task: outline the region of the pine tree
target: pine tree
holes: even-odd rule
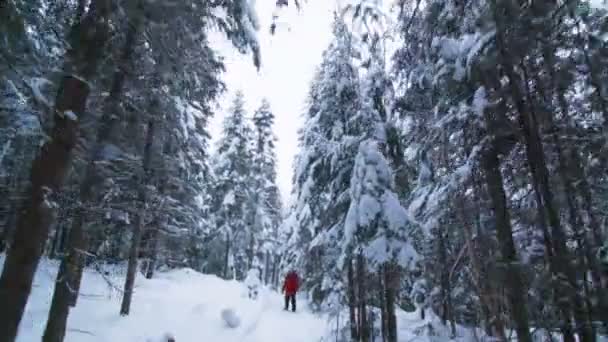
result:
[[[263,279],[267,284],[270,280],[271,269],[278,244],[278,227],[282,218],[282,211],[280,193],[276,181],[277,176],[276,165],[276,155],[275,146],[277,139],[273,131],[275,117],[271,110],[269,102],[265,98],[253,117],[254,130],[253,167],[252,173],[254,189],[253,193],[254,221],[252,236],[259,241],[252,241],[252,245],[255,249],[251,252],[263,265]]]
[[[253,238],[252,229],[252,189],[252,172],[253,158],[251,149],[253,132],[245,113],[243,93],[237,93],[229,113],[225,118],[222,135],[218,143],[217,151],[213,163],[215,178],[214,191],[215,197],[214,211],[219,231],[223,240],[223,275],[226,279],[231,276],[240,279],[244,278],[248,265],[248,252]]]

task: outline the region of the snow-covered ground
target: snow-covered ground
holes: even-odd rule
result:
[[[257,301],[247,298],[247,289],[243,284],[235,281],[226,281],[214,276],[201,274],[189,269],[181,269],[158,274],[155,279],[147,280],[142,277],[137,278],[134,300],[130,316],[121,317],[119,313],[121,294],[110,283],[120,288],[123,275],[111,272],[106,277],[93,270],[86,271],[78,304],[72,311],[68,323],[67,342],[98,342],[105,341],[154,342],[163,341],[162,337],[170,333],[179,342],[197,341],[248,342],[305,342],[318,341],[324,333],[326,324],[323,318],[312,314],[308,309],[304,300],[298,301],[298,313],[283,312],[281,295],[268,289],[262,289]],[[35,280],[33,292],[28,303],[25,316],[20,327],[18,342],[40,341],[48,313],[57,263],[44,260],[40,266]],[[230,328],[222,318],[222,310],[233,310],[240,323],[237,328]],[[0,268],[4,260],[0,255]]]
[[[312,342],[335,341],[336,320],[311,313],[304,298],[298,297],[298,313],[283,312],[283,299],[280,294],[267,288],[261,287],[256,301],[248,298],[249,291],[245,283],[224,280],[215,276],[202,274],[190,269],[183,269],[157,273],[154,279],[137,278],[134,298],[129,316],[122,318],[119,314],[124,267],[106,267],[104,273],[90,269],[85,271],[79,302],[70,314],[66,342],[167,342],[167,336],[172,336],[176,342],[287,342]],[[40,341],[47,318],[58,262],[43,260],[37,272],[33,289],[20,330],[17,342]],[[398,309],[397,315],[399,342],[420,341],[477,341],[473,330],[458,326],[456,336],[451,339],[448,328],[442,325],[434,314],[428,312],[425,320],[421,320],[419,312],[408,313]],[[338,321],[340,326],[347,329],[344,325],[349,314],[345,310]],[[0,270],[5,259],[0,254]]]

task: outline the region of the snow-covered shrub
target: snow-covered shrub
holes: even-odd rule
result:
[[[248,271],[246,278],[244,282],[248,292],[248,298],[255,300],[257,299],[260,289],[261,285],[261,281],[259,275],[259,270],[254,268],[253,268]]]

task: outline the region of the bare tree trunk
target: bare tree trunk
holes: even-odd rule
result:
[[[387,323],[388,319],[386,303],[385,299],[386,293],[386,285],[384,281],[385,266],[383,264],[378,272],[379,294],[380,294],[379,298],[381,315],[380,320],[381,318],[381,330],[382,342],[386,342],[388,338]]]
[[[386,289],[385,294],[385,299],[387,315],[387,342],[397,342],[397,324],[395,310],[395,303],[396,285],[398,282],[398,280],[394,264],[390,263],[385,266],[384,280]]]
[[[511,58],[505,44],[504,33],[505,29],[504,16],[494,3],[494,19],[497,25],[496,41],[499,53],[500,63],[508,81],[507,84],[511,97],[519,116],[519,122],[522,128],[526,150],[526,154],[532,177],[533,184],[538,201],[540,221],[542,225],[548,225],[551,229],[551,244],[553,248],[553,257],[549,257],[549,266],[556,279],[564,279],[569,283],[566,287],[556,281],[556,291],[566,296],[569,300],[564,300],[559,293],[557,304],[560,309],[563,322],[564,339],[574,340],[570,333],[569,323],[571,312],[574,316],[578,335],[582,342],[595,341],[594,334],[585,321],[583,301],[577,290],[576,281],[576,275],[571,263],[566,243],[566,237],[560,222],[559,211],[554,199],[549,180],[549,173],[546,163],[544,150],[535,113],[526,101],[530,95],[529,89],[525,94],[520,88],[521,84],[528,86],[517,73],[514,68],[515,62],[519,65],[521,61]]]
[[[366,281],[367,277],[366,270],[365,261],[362,255],[360,253],[357,257],[357,284],[359,324],[359,333],[361,342],[369,342],[370,336],[368,321],[366,304],[367,300],[367,292]]]
[[[99,62],[105,53],[105,45],[108,39],[109,24],[107,19],[111,8],[109,0],[93,0],[85,17],[72,28],[70,35],[75,43],[73,49],[68,52],[67,58],[73,67],[72,72],[61,80],[56,100],[54,115],[54,126],[49,139],[42,147],[38,155],[33,162],[30,175],[30,188],[25,202],[19,214],[15,234],[0,280],[0,303],[3,303],[0,312],[0,342],[9,342],[14,341],[31,289],[33,278],[45,245],[54,210],[52,196],[61,189],[71,161],[73,150],[77,143],[79,131],[79,119],[86,114],[86,104],[90,90],[87,80],[95,74]]]
[[[608,298],[597,259],[594,253],[597,243],[603,240],[598,230],[599,225],[591,207],[591,197],[585,175],[581,171],[581,166],[576,146],[569,146],[570,153],[565,153],[560,140],[560,128],[555,124],[552,113],[548,113],[546,117],[547,127],[556,150],[558,159],[558,169],[561,181],[564,187],[564,194],[567,201],[569,222],[578,240],[580,263],[588,266],[599,301],[599,315],[604,325],[608,327]],[[562,115],[568,116],[570,111],[569,106],[564,94],[567,90],[559,88],[557,78],[553,53],[547,46],[543,54],[545,61],[545,69],[550,76],[551,86],[556,94]],[[584,206],[590,218],[590,229],[585,229],[582,218],[577,209],[575,196],[577,192],[574,185],[575,180],[580,183]],[[569,170],[572,168],[577,177],[572,179]],[[542,90],[541,83],[537,80],[539,90]],[[588,323],[593,330],[592,322],[588,318]],[[591,311],[591,306],[587,304],[587,312]],[[585,295],[584,300],[588,302],[589,295]],[[588,289],[586,280],[583,288]],[[581,233],[579,227],[584,227]],[[595,244],[590,241],[596,240]],[[573,157],[568,159],[567,155]],[[592,232],[590,236],[587,231]]]
[[[78,264],[75,260],[65,261],[71,258],[80,258],[80,251],[76,249],[75,253],[71,253],[65,257],[60,266],[50,309],[46,327],[42,341],[47,342],[55,341],[59,342],[64,340],[67,324],[67,318],[69,313],[70,301],[74,294],[75,277],[79,274],[77,270]],[[69,246],[79,246],[84,238],[82,230],[71,230],[69,236]],[[75,217],[74,221],[82,220],[82,217]]]
[[[225,247],[224,262],[224,279],[228,279],[230,266],[229,263],[230,256],[231,244],[230,238],[227,232],[226,237]]]
[[[157,260],[158,248],[159,231],[158,227],[154,227],[151,233],[147,248],[148,250],[148,258],[149,260],[146,271],[145,276],[146,279],[152,279],[154,275]]]
[[[143,208],[144,204],[139,204],[138,216],[135,224],[133,228],[132,237],[129,253],[127,272],[124,289],[120,312],[121,316],[127,316],[130,312],[135,280],[137,271],[137,260],[139,245],[143,229],[143,222],[145,213]]]
[[[507,341],[505,334],[505,328],[504,323],[501,317],[501,312],[497,309],[495,303],[497,295],[493,295],[491,286],[487,274],[483,274],[481,263],[474,247],[475,243],[471,226],[466,222],[463,227],[466,241],[469,241],[466,247],[469,255],[474,278],[474,282],[480,301],[481,310],[485,320],[485,324],[488,335],[496,338],[500,341]],[[462,204],[465,201],[461,200],[458,203],[460,214],[464,219],[466,216],[465,210]],[[478,190],[474,190],[475,195],[478,199]],[[479,218],[479,210],[474,214]],[[475,184],[475,189],[477,189],[477,184]],[[476,207],[479,208],[478,202]]]
[[[146,213],[147,197],[147,184],[152,176],[150,171],[152,152],[152,144],[154,139],[155,129],[154,119],[150,119],[147,126],[146,139],[143,156],[143,164],[138,186],[138,206],[137,221],[134,227],[129,254],[128,266],[123,296],[120,313],[123,316],[129,315],[136,275],[138,267],[137,258],[143,230],[144,221]]]
[[[264,284],[266,284],[267,285],[269,281],[270,267],[270,255],[268,251],[267,250],[265,254],[264,271]]]
[[[527,296],[524,287],[521,273],[518,266],[519,262],[513,239],[513,233],[510,216],[506,201],[506,197],[503,185],[503,179],[499,167],[499,160],[494,148],[487,152],[482,164],[485,173],[486,181],[495,217],[496,231],[501,254],[501,258],[507,274],[505,284],[506,295],[512,319],[515,324],[515,328],[518,340],[524,342],[532,342],[530,331],[526,301]]]
[[[351,341],[359,341],[359,332],[358,328],[359,326],[357,318],[357,313],[356,309],[357,305],[357,298],[355,286],[354,272],[352,262],[353,261],[349,260],[347,269],[348,287],[348,299],[349,313],[350,323]]]
[[[131,59],[140,23],[139,19],[135,19],[135,23],[127,28],[127,37],[121,58],[114,77],[108,100],[100,121],[95,145],[91,151],[84,178],[81,184],[79,193],[80,205],[76,208],[69,235],[68,244],[68,255],[63,258],[58,274],[48,319],[43,338],[43,342],[60,342],[64,339],[68,315],[70,306],[76,306],[83,270],[85,257],[83,253],[87,250],[88,238],[84,228],[84,223],[87,210],[86,206],[90,206],[94,196],[93,190],[97,184],[102,181],[99,176],[97,160],[101,151],[110,138],[119,122],[118,107],[127,72],[127,65]]]

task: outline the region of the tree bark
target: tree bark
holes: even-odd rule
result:
[[[79,192],[79,205],[76,207],[68,240],[68,255],[62,260],[58,274],[48,319],[43,338],[43,342],[58,342],[63,341],[65,333],[70,306],[75,306],[77,301],[85,259],[83,253],[87,250],[88,238],[84,228],[84,224],[87,208],[92,205],[95,186],[100,183],[98,160],[101,156],[102,149],[109,140],[112,133],[117,129],[117,125],[120,121],[118,113],[118,107],[127,74],[127,66],[131,59],[140,23],[139,15],[136,15],[135,23],[127,28],[127,36],[119,64],[115,72],[109,97],[100,120],[95,145],[90,153],[84,178],[81,184]]]
[[[110,0],[93,0],[87,14],[71,30],[73,46],[66,57],[73,68],[72,73],[63,77],[60,84],[55,104],[54,119],[54,126],[50,134],[50,139],[43,146],[32,164],[30,176],[30,186],[27,197],[19,214],[14,239],[11,245],[0,280],[0,303],[3,303],[0,312],[0,342],[9,342],[14,341],[32,286],[33,278],[45,245],[54,210],[51,196],[61,189],[70,165],[73,150],[77,143],[79,131],[79,119],[86,114],[86,104],[90,91],[87,80],[94,76],[99,62],[105,53],[105,45],[109,37],[109,24],[107,20],[110,10]]]
[[[515,328],[518,340],[524,342],[532,342],[530,331],[526,301],[527,296],[524,286],[514,242],[510,214],[507,206],[502,175],[499,168],[499,160],[496,152],[493,148],[487,151],[482,164],[495,218],[497,237],[500,248],[502,262],[504,263],[506,276],[505,281],[506,296],[512,319],[515,324]]]
[[[378,275],[379,295],[380,293],[379,298],[381,317],[380,316],[381,322],[381,330],[382,342],[386,342],[388,337],[387,324],[387,318],[388,320],[385,298],[386,285],[384,281],[384,276],[385,270],[384,265],[380,267]]]
[[[226,237],[225,249],[224,260],[224,279],[228,279],[229,271],[230,267],[229,263],[231,246],[231,241],[228,233],[227,232]]]
[[[354,272],[352,262],[352,260],[349,260],[347,269],[348,291],[348,300],[350,324],[350,332],[352,341],[359,341],[359,332],[358,328],[359,326],[357,318],[357,309],[356,311],[357,303],[357,298],[355,285]]]
[[[148,248],[148,256],[149,262],[146,270],[145,277],[147,279],[152,279],[154,275],[155,270],[157,261],[159,232],[159,227],[154,227],[151,233],[147,248]]]
[[[357,301],[358,301],[359,327],[359,334],[361,342],[369,342],[370,338],[370,334],[368,322],[367,311],[367,296],[366,277],[367,277],[364,257],[360,253],[357,257],[357,292],[358,296]]]
[[[527,159],[532,175],[532,180],[537,198],[541,226],[547,224],[551,229],[551,244],[553,248],[553,253],[549,260],[549,266],[553,275],[559,280],[556,284],[556,291],[570,298],[566,301],[558,294],[557,304],[560,309],[564,327],[563,331],[565,340],[574,340],[570,333],[570,313],[574,315],[577,332],[581,341],[595,341],[594,334],[585,321],[583,301],[577,290],[575,272],[570,262],[569,252],[566,245],[566,237],[560,221],[559,211],[555,202],[549,180],[549,173],[546,163],[544,150],[535,113],[526,101],[530,94],[530,90],[524,94],[519,85],[524,84],[514,68],[515,58],[510,58],[505,42],[504,34],[505,30],[504,15],[500,13],[498,7],[495,3],[493,7],[494,19],[497,25],[496,41],[499,54],[500,63],[507,79],[507,87],[516,109],[524,138]],[[565,279],[569,283],[566,287],[560,284],[561,279]]]
[[[386,264],[384,276],[386,276],[384,280],[386,289],[385,294],[385,298],[387,318],[387,342],[397,342],[397,324],[395,310],[395,305],[396,283],[398,283],[398,279],[396,274],[395,265],[391,263]]]
[[[74,248],[74,252],[70,251],[61,263],[59,269],[48,318],[47,323],[42,340],[44,342],[60,342],[64,340],[67,324],[67,318],[69,314],[70,303],[74,295],[75,290],[73,287],[76,281],[75,278],[78,274],[78,263],[74,260],[81,257],[79,248],[84,238],[82,230],[71,230],[69,236],[69,245]],[[74,221],[82,220],[82,217],[75,217]]]
[[[269,282],[270,266],[270,252],[266,251],[265,256],[264,276],[264,284],[266,284],[266,286]]]
[[[139,245],[143,228],[143,221],[144,211],[141,203],[140,205],[140,209],[138,214],[137,221],[133,228],[132,237],[129,253],[128,266],[120,312],[121,316],[129,316],[137,270],[137,260]]]
[[[152,147],[155,131],[155,126],[154,119],[150,119],[147,126],[146,139],[143,156],[143,162],[141,175],[139,180],[138,191],[138,208],[137,221],[134,227],[129,254],[127,274],[124,287],[124,291],[120,314],[123,316],[129,315],[137,269],[137,264],[138,252],[142,236],[144,220],[146,212],[147,194],[147,184],[151,176],[151,168]]]

